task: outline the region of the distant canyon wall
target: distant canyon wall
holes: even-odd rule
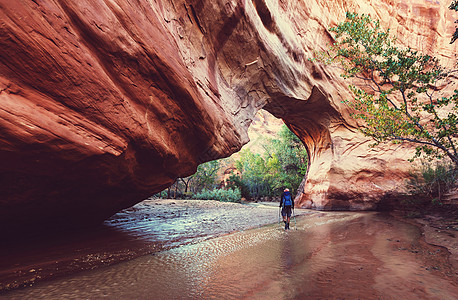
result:
[[[333,39],[326,29],[343,20],[346,10],[369,13],[391,28],[404,44],[435,54],[451,64],[457,47],[448,43],[454,30],[453,15],[447,8],[448,1],[335,1],[237,0],[233,1],[125,0],[44,0],[12,1],[0,0],[0,161],[0,222],[14,227],[23,224],[76,224],[97,222],[124,208],[128,207],[172,184],[176,178],[192,174],[200,163],[232,154],[248,141],[247,130],[256,112],[262,107],[281,119],[304,141],[311,155],[311,164],[304,191],[298,198],[301,205],[323,209],[371,209],[387,193],[396,189],[407,173],[408,148],[369,149],[367,140],[359,135],[346,107],[340,101],[349,97],[347,85],[339,76],[338,70],[310,62],[314,50],[321,50]]]

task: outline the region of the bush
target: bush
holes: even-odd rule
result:
[[[456,169],[454,165],[445,163],[428,164],[424,163],[420,169],[411,172],[411,179],[408,181],[407,186],[409,190],[409,194],[415,197],[418,201],[422,200],[435,205],[440,205],[443,196],[454,188],[458,179],[458,169]]]
[[[156,199],[166,199],[168,197],[167,192],[167,190],[164,190],[158,193],[153,195],[152,197]]]
[[[211,200],[216,200],[226,202],[241,202],[241,195],[240,190],[236,189],[231,189],[231,188],[226,190],[224,189],[217,189],[209,190],[205,189],[198,193],[193,196],[194,199]]]

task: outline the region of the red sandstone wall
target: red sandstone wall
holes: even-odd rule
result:
[[[263,106],[278,117],[282,117],[307,145],[313,161],[300,203],[311,207],[369,209],[388,191],[396,189],[406,174],[408,150],[392,148],[369,150],[365,139],[358,134],[341,100],[349,96],[346,86],[335,69],[326,69],[309,61],[313,51],[331,41],[327,28],[342,20],[347,9],[365,12],[379,18],[406,44],[437,55],[450,64],[457,46],[447,44],[453,31],[453,16],[446,8],[448,2],[412,1],[287,1],[261,0],[213,1],[38,0],[34,1],[0,0],[0,161],[0,220],[8,224],[98,221],[170,185],[176,177],[190,175],[199,163],[231,154],[247,142],[247,129],[256,111]]]

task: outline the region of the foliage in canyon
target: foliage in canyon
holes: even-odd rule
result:
[[[263,138],[263,145],[264,149],[263,153],[257,153],[249,148],[242,149],[238,159],[229,158],[212,161],[200,165],[196,173],[188,177],[179,179],[168,189],[156,196],[162,197],[178,197],[202,199],[210,199],[234,202],[240,201],[241,197],[248,199],[272,198],[278,196],[284,188],[290,188],[295,194],[307,170],[308,160],[307,151],[299,138],[284,124],[278,133],[278,138]],[[232,173],[226,180],[221,178],[221,174],[230,169]]]
[[[242,151],[240,160],[236,162],[237,169],[241,172],[230,177],[230,186],[238,187],[242,192],[242,196],[248,198],[257,198],[278,196],[284,188],[288,188],[295,194],[303,178],[307,171],[308,160],[307,151],[299,138],[284,125],[281,129],[276,139],[271,139],[266,141],[264,154],[256,154],[248,150]]]
[[[347,12],[346,21],[329,30],[335,33],[336,42],[331,46],[328,53],[324,53],[320,58],[324,61],[337,63],[343,70],[342,77],[347,78],[354,78],[356,83],[350,85],[350,89],[354,95],[354,99],[345,101],[357,112],[352,115],[362,121],[361,132],[365,135],[375,140],[376,144],[387,141],[412,143],[416,145],[416,151],[415,158],[424,155],[440,159],[447,157],[458,167],[458,147],[457,143],[458,127],[458,89],[451,95],[437,95],[440,86],[447,77],[454,71],[446,70],[440,66],[438,59],[409,48],[403,48],[396,45],[396,39],[390,37],[390,31],[381,29],[379,21],[372,20],[370,16]]]

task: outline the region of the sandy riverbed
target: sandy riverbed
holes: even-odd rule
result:
[[[41,283],[29,288],[4,293],[5,299],[109,299],[223,299],[418,299],[458,299],[457,274],[448,261],[448,252],[443,248],[426,244],[418,227],[383,213],[369,212],[348,212],[321,212],[297,218],[297,230],[284,231],[275,224],[228,234],[194,243],[188,239],[182,239],[186,244],[107,267],[71,275]],[[183,219],[179,218],[169,218],[168,222],[184,228]],[[138,223],[145,233],[153,220]],[[176,207],[175,214],[185,213]]]
[[[47,233],[22,240],[9,241],[7,245],[0,247],[0,292],[21,287],[31,286],[41,281],[120,262],[140,256],[191,243],[196,243],[214,237],[278,222],[278,203],[248,203],[244,204],[201,200],[148,199],[130,208],[116,214],[99,227],[85,230],[51,234]],[[296,215],[313,214],[318,213],[309,210],[295,209]]]
[[[113,264],[151,253],[159,252],[183,245],[202,242],[211,238],[279,222],[279,212],[278,203],[248,203],[242,204],[213,201],[193,200],[150,199],[118,213],[98,227],[90,230],[75,231],[56,234],[45,234],[24,240],[10,242],[7,246],[0,249],[0,291],[29,286],[41,281]],[[426,242],[447,248],[450,253],[449,259],[456,271],[457,263],[457,247],[456,228],[438,225],[437,219],[418,219],[423,225],[410,221],[423,229]],[[300,209],[295,209],[296,216],[324,216],[329,213]]]

